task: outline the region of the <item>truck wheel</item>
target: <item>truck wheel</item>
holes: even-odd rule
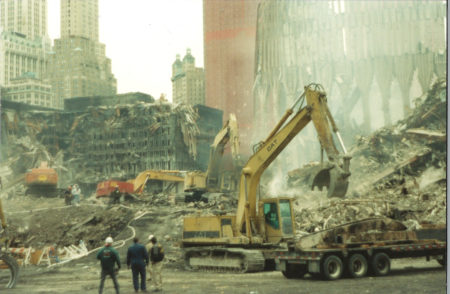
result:
[[[286,271],[282,271],[282,274],[288,279],[299,279],[303,277],[307,272],[307,267],[304,265],[298,265],[290,264],[286,264]]]
[[[372,259],[371,266],[372,271],[374,275],[379,276],[384,276],[390,273],[390,259],[388,255],[384,253],[380,252],[375,254]]]
[[[348,265],[347,267],[350,277],[355,278],[359,278],[364,277],[367,273],[368,267],[368,263],[366,258],[361,254],[353,254],[348,261]]]
[[[329,255],[329,256],[325,258],[322,264],[321,273],[324,279],[329,280],[334,280],[338,279],[342,276],[343,272],[343,265],[342,260],[338,257],[334,255]]]

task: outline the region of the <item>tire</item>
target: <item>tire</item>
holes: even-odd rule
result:
[[[360,278],[366,276],[368,269],[368,263],[366,258],[361,254],[353,254],[349,259],[347,265],[348,273],[350,277],[355,278]]]
[[[322,264],[321,271],[322,277],[327,280],[336,280],[340,278],[342,276],[343,272],[343,264],[341,259],[337,256],[333,255],[328,255],[324,260]]]
[[[288,279],[298,279],[303,278],[303,276],[307,273],[307,269],[306,265],[302,265],[286,264],[286,271],[282,271],[282,274]]]
[[[19,269],[19,267],[16,261],[11,255],[5,254],[0,254],[0,260],[5,264],[6,264],[7,268],[2,268],[0,269],[2,278],[3,277],[8,275],[7,271],[9,271],[9,278],[6,279],[6,284],[4,284],[0,285],[0,288],[14,288],[18,279]]]
[[[372,273],[376,276],[384,276],[389,274],[390,270],[390,259],[388,255],[384,253],[380,252],[374,255],[372,259],[371,266]]]

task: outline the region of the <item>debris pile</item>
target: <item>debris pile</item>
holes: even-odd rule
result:
[[[306,192],[301,201],[297,200],[296,209],[296,221],[301,234],[308,233],[328,228],[345,223],[369,217],[386,216],[404,222],[410,230],[420,228],[422,224],[446,223],[446,81],[438,81],[424,97],[416,100],[417,106],[409,116],[390,127],[385,127],[366,137],[358,137],[357,142],[350,151],[352,158],[350,184],[346,199],[327,199],[317,192]],[[289,175],[290,182],[297,188],[307,189],[308,181],[300,178],[306,174],[305,170],[311,169],[312,165],[298,170],[292,171]]]
[[[69,246],[73,244],[78,244],[82,239],[88,248],[94,248],[102,245],[105,238],[110,235],[115,235],[126,227],[127,223],[132,219],[133,213],[128,209],[118,207],[114,207],[110,209],[105,209],[101,207],[96,208],[89,206],[74,206],[65,208],[59,207],[47,209],[28,210],[15,212],[13,211],[7,213],[10,225],[9,230],[14,232],[14,240],[12,240],[12,246],[17,247],[27,247],[42,248],[47,245],[56,244],[59,246]]]
[[[235,214],[237,205],[237,197],[219,193],[211,193],[208,197],[208,202],[185,203],[181,193],[173,195],[169,193],[151,194],[145,193],[140,197],[126,200],[120,205],[107,206],[92,197],[88,199],[82,197],[81,206],[64,206],[64,198],[39,198],[26,196],[20,182],[20,174],[44,159],[66,175],[65,179],[70,183],[102,180],[113,175],[132,178],[141,171],[152,168],[165,169],[188,168],[196,154],[196,139],[198,135],[197,114],[188,106],[174,106],[164,103],[142,103],[134,105],[123,105],[113,108],[103,107],[89,108],[87,112],[66,117],[70,122],[68,134],[50,149],[48,140],[42,140],[46,127],[37,128],[38,120],[33,120],[34,124],[25,123],[33,114],[22,113],[23,119],[15,120],[25,131],[21,134],[13,128],[8,131],[8,149],[16,150],[0,168],[0,174],[6,181],[1,194],[14,247],[46,248],[50,245],[69,246],[83,241],[88,251],[102,245],[105,238],[111,235],[117,240],[130,240],[134,234],[144,242],[149,233],[157,235],[166,248],[168,262],[181,266],[182,262],[180,247],[184,215],[200,213],[204,215]],[[346,199],[326,198],[326,192],[312,191],[300,185],[300,173],[291,173],[291,183],[295,188],[296,197],[294,209],[297,231],[301,235],[335,227],[342,224],[371,217],[389,217],[402,222],[409,229],[417,229],[426,224],[438,224],[446,222],[446,107],[446,82],[439,81],[418,103],[412,114],[393,126],[382,128],[368,137],[359,137],[352,150],[350,186]],[[266,181],[261,181],[260,195],[266,195]],[[183,155],[175,155],[179,146]],[[299,195],[299,186],[306,189]],[[13,196],[8,196],[9,189],[14,191]]]

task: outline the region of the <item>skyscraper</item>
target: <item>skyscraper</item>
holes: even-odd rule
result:
[[[61,17],[60,21],[61,27],[61,38],[67,38],[73,36],[84,37],[93,41],[99,41],[98,6],[98,0],[87,0],[79,1],[61,0]]]
[[[51,60],[49,68],[49,78],[52,84],[53,90],[59,102],[59,106],[63,108],[65,98],[77,97],[111,95],[116,94],[117,87],[115,78],[111,71],[111,60],[105,56],[105,45],[99,42],[98,9],[98,0],[85,0],[81,1],[61,0],[61,38],[54,41],[54,53]]]
[[[2,0],[0,7],[0,23],[3,30],[4,31],[19,33],[28,39],[32,40],[44,37],[48,35],[47,28],[47,0],[30,0],[26,1],[18,0]]]
[[[205,84],[205,97],[207,106],[222,109],[224,113],[224,119],[228,118],[230,112],[236,114],[240,130],[242,150],[245,154],[250,152],[250,133],[252,126],[252,116],[253,112],[252,101],[252,91],[254,76],[254,61],[257,9],[260,0],[247,1],[243,0],[203,0],[204,30],[204,58],[206,79]]]
[[[172,66],[172,94],[174,103],[183,103],[191,105],[200,104],[205,105],[205,96],[204,85],[205,77],[203,68],[195,67],[195,59],[192,55],[190,49],[187,49],[187,52],[182,61],[180,59],[180,55],[176,55],[176,60]]]
[[[19,0],[4,0],[0,2],[0,24],[1,28],[0,45],[0,86],[4,87],[2,94],[2,99],[8,99],[19,102],[50,107],[56,107],[53,95],[49,92],[50,86],[44,79],[48,64],[47,52],[49,52],[51,45],[47,30],[47,0],[31,0],[27,1]]]

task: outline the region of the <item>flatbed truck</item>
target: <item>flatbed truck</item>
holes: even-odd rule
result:
[[[358,242],[344,242],[340,235],[335,232],[327,233],[325,239],[331,236],[336,239],[332,242],[321,242],[308,248],[302,248],[298,244],[290,243],[287,251],[279,251],[275,253],[275,265],[277,270],[282,272],[287,279],[299,279],[308,273],[314,276],[320,276],[326,280],[335,280],[341,278],[344,274],[352,278],[360,278],[369,274],[377,276],[389,275],[391,267],[391,260],[401,258],[415,258],[424,257],[428,260],[436,259],[442,266],[446,266],[447,252],[447,247],[445,234],[446,228],[438,229],[427,229],[416,231],[387,231],[377,235],[381,239],[368,241],[368,236],[377,234],[369,231],[363,234],[366,240],[358,240]],[[428,239],[420,239],[423,235]]]

